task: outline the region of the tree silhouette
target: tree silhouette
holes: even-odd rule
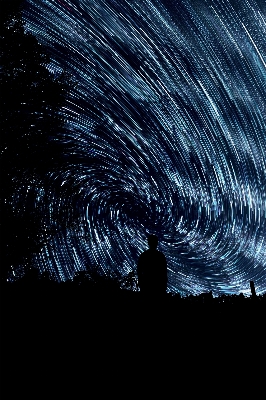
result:
[[[66,150],[60,139],[65,129],[65,122],[60,110],[65,103],[71,86],[68,79],[64,73],[57,76],[48,71],[47,65],[50,61],[49,56],[33,35],[25,31],[23,24],[21,12],[22,2],[18,0],[6,1],[1,0],[0,49],[1,67],[0,72],[1,94],[1,108],[0,112],[1,128],[0,160],[1,164],[1,254],[2,258],[1,273],[2,278],[6,279],[7,272],[11,265],[17,265],[30,259],[32,253],[42,245],[47,231],[45,227],[45,216],[48,211],[44,199],[38,206],[36,199],[41,196],[45,197],[49,191],[51,173],[60,170]]]

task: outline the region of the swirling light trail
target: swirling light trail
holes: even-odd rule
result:
[[[79,185],[78,198],[83,210],[76,230],[55,237],[35,259],[40,269],[50,268],[60,279],[66,279],[89,264],[98,266],[106,274],[115,271],[125,274],[135,269],[138,256],[145,249],[147,233],[155,233],[159,236],[160,248],[167,256],[169,275],[168,290],[182,294],[203,292],[212,290],[214,294],[249,292],[249,281],[254,279],[258,294],[266,291],[266,259],[265,234],[266,198],[265,159],[266,137],[265,133],[266,109],[266,3],[258,0],[236,2],[232,0],[195,1],[181,0],[79,0],[27,0],[24,15],[27,30],[31,31],[39,41],[47,46],[52,57],[49,68],[55,73],[62,68],[67,68],[77,82],[67,106],[63,110],[68,126],[68,139],[73,142],[75,154],[81,159],[79,168],[70,164],[62,173],[64,179]],[[51,199],[51,207],[59,207],[58,203]],[[84,240],[84,231],[90,236]]]

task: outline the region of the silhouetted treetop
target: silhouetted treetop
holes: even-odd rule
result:
[[[30,255],[43,242],[44,222],[49,209],[49,201],[37,207],[36,197],[40,197],[40,190],[49,197],[47,189],[51,184],[50,179],[51,173],[56,171],[59,176],[64,162],[64,158],[67,151],[65,144],[61,140],[66,130],[64,117],[60,111],[66,102],[71,86],[70,82],[65,73],[54,75],[47,68],[50,58],[44,48],[33,35],[25,31],[21,11],[22,1],[5,1],[1,0],[0,49],[0,65],[1,105],[0,109],[1,131],[0,157],[1,169],[1,231],[2,235],[1,250],[5,272],[11,264],[17,264]],[[56,191],[54,186],[51,190]]]
[[[58,154],[57,142],[52,140],[55,135],[59,134],[64,125],[64,120],[59,111],[65,101],[68,88],[68,83],[63,74],[56,78],[48,71],[47,66],[50,60],[43,47],[39,44],[34,36],[24,30],[21,13],[16,5],[13,9],[10,4],[6,9],[6,2],[0,2],[5,3],[4,10],[5,21],[2,19],[0,40],[1,48],[1,69],[0,73],[1,93],[1,109],[0,113],[1,121],[1,160],[6,166],[6,172],[13,173],[15,167],[17,172],[27,170],[39,172],[43,170],[43,162],[52,161]]]

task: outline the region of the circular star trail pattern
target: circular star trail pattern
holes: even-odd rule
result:
[[[153,232],[159,236],[159,248],[166,255],[168,266],[168,291],[195,294],[212,290],[214,294],[249,292],[249,281],[254,280],[257,293],[264,293],[266,288],[265,216],[266,212],[265,137],[266,105],[266,6],[264,1],[254,0],[232,1],[228,0],[200,1],[178,0],[79,0],[27,1],[24,16],[27,30],[33,33],[48,49],[52,59],[48,67],[54,74],[66,68],[76,83],[66,106],[62,111],[67,121],[67,139],[74,146],[69,163],[62,170],[62,182],[69,182],[78,189],[75,193],[75,199],[60,199],[72,203],[81,211],[74,228],[55,236],[35,258],[40,270],[48,269],[61,280],[68,279],[88,265],[97,266],[98,270],[107,275],[114,272],[124,275],[136,270],[137,258],[147,248],[146,235]],[[60,208],[60,201],[48,196],[50,209]]]

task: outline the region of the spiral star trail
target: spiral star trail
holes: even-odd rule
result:
[[[63,181],[72,183],[78,187],[76,205],[81,211],[75,228],[59,234],[36,255],[36,264],[42,270],[48,269],[60,280],[68,279],[88,265],[96,266],[103,274],[110,275],[113,271],[123,275],[136,271],[137,258],[147,248],[146,235],[153,233],[159,236],[159,249],[166,255],[168,268],[168,290],[183,294],[196,294],[212,290],[214,294],[249,292],[249,281],[254,280],[257,293],[264,293],[266,288],[266,249],[265,245],[266,189],[265,131],[266,113],[266,2],[257,0],[212,0],[199,1],[177,0],[82,0],[71,1],[65,0],[35,1],[27,0],[23,15],[26,29],[34,34],[40,43],[45,45],[51,56],[50,71],[55,74],[66,68],[76,83],[66,106],[62,111],[67,122],[67,140],[73,143],[73,151],[70,160],[76,155],[78,163],[70,162],[62,171]],[[61,207],[58,200],[50,198],[49,208]]]

